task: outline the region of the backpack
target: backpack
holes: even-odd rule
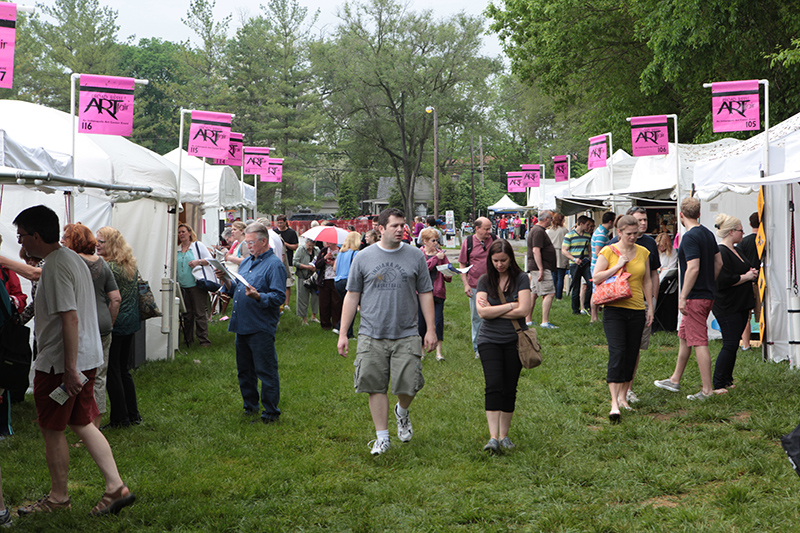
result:
[[[469,265],[471,252],[474,246],[474,241],[475,235],[470,235],[467,240],[466,259],[466,263]],[[495,235],[490,233],[489,238],[490,244],[497,238]]]

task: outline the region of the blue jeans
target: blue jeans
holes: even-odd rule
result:
[[[478,354],[477,339],[482,322],[482,320],[478,314],[476,308],[476,299],[477,289],[473,288],[471,290],[470,306],[471,320],[472,346],[474,352]]]
[[[578,265],[573,263],[569,267],[570,273],[572,280],[571,292],[572,300],[572,312],[575,314],[579,313],[581,309],[589,309],[591,300],[592,289],[590,261],[584,258],[583,265]],[[581,277],[586,281],[587,287],[584,299],[583,306],[580,305],[580,299]]]
[[[563,291],[567,270],[566,268],[557,268],[554,274],[555,290],[556,288],[555,297],[558,301],[562,299]]]
[[[263,407],[262,418],[268,420],[277,420],[281,412],[278,407],[280,392],[277,355],[274,342],[275,335],[263,332],[245,335],[236,334],[236,358],[239,384],[244,404],[245,411],[257,412],[259,407],[258,380],[261,380],[261,403]]]
[[[726,388],[733,383],[733,372],[736,361],[737,351],[739,347],[739,342],[746,325],[748,325],[749,314],[749,310],[722,317],[716,317],[718,323],[722,334],[722,347],[717,357],[714,370],[713,379],[713,385],[714,389]]]

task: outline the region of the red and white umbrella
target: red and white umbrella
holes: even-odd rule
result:
[[[334,226],[317,226],[310,229],[301,235],[303,237],[315,241],[319,241],[327,243],[332,243],[343,244],[345,239],[349,233],[347,230]]]

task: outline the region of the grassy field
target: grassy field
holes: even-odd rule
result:
[[[552,320],[561,329],[540,331],[545,361],[539,369],[523,371],[511,436],[518,449],[497,457],[481,452],[488,435],[483,407],[483,375],[471,351],[468,303],[457,281],[450,285],[445,311],[445,362],[424,361],[426,385],[410,408],[415,434],[410,444],[394,439],[389,453],[372,458],[367,443],[375,437],[365,396],[353,393],[352,356],[345,360],[336,354],[336,336],[314,325],[304,328],[293,314],[283,316],[278,332],[283,414],[279,423],[265,426],[243,415],[236,377],[233,338],[222,322],[211,325],[212,349],[194,348],[170,362],[151,362],[134,372],[144,425],[106,432],[124,478],[139,500],[117,517],[94,519],[87,515],[102,493],[102,478],[84,448],[71,448],[70,489],[74,510],[53,515],[15,518],[16,531],[477,531],[627,532],[650,531],[798,531],[799,482],[777,440],[797,424],[800,375],[783,364],[763,364],[757,351],[739,352],[735,391],[698,404],[684,398],[699,389],[699,375],[693,358],[683,381],[684,395],[653,388],[652,381],[668,377],[674,365],[677,342],[675,334],[655,333],[650,349],[643,353],[635,388],[641,400],[617,427],[608,424],[608,390],[604,380],[607,355],[602,327],[571,313],[567,299],[555,303]],[[13,508],[44,495],[50,484],[31,398],[12,409],[16,435],[0,442],[0,459],[6,503]]]

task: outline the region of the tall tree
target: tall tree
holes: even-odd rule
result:
[[[396,177],[406,214],[414,213],[414,188],[419,174],[424,147],[431,140],[433,123],[425,111],[427,106],[436,106],[440,117],[447,116],[454,122],[468,123],[480,120],[480,110],[486,103],[488,77],[499,69],[498,62],[480,55],[482,24],[479,19],[460,14],[441,22],[434,21],[431,12],[411,13],[394,0],[373,0],[363,4],[345,4],[340,15],[342,22],[331,41],[318,43],[314,50],[313,60],[327,98],[326,112],[352,138],[383,152],[388,160],[388,170]]]
[[[234,104],[237,111],[237,123],[246,135],[247,144],[268,145],[276,148],[275,155],[284,159],[283,180],[281,184],[270,184],[259,188],[260,204],[266,212],[291,210],[313,203],[313,166],[320,148],[315,139],[322,123],[321,98],[310,70],[309,53],[312,26],[316,23],[317,14],[309,16],[307,8],[301,6],[297,0],[271,0],[267,6],[263,6],[264,14],[245,21],[228,47],[228,59]]]
[[[215,0],[191,0],[186,16],[181,21],[196,34],[199,43],[195,46],[188,42],[184,43],[183,64],[188,76],[187,82],[183,87],[181,98],[184,107],[210,111],[229,112],[226,108],[228,93],[228,85],[225,79],[225,51],[227,43],[227,34],[231,19],[230,14],[217,22],[212,11],[216,4]]]

